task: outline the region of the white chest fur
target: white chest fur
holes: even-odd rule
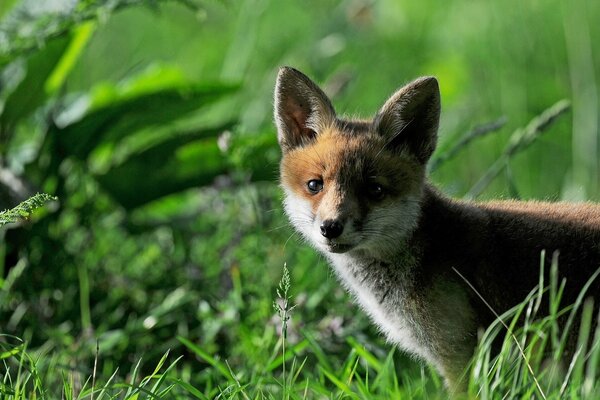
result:
[[[417,315],[414,304],[409,297],[412,289],[412,283],[406,270],[395,265],[373,260],[360,260],[344,254],[329,254],[330,260],[337,274],[348,290],[352,293],[363,310],[369,315],[389,341],[401,347],[403,350],[437,364],[433,355],[430,339],[424,330],[424,321],[428,319],[424,314]]]

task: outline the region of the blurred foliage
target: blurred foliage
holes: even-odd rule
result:
[[[3,19],[0,31],[0,67],[12,61],[15,57],[42,45],[51,39],[69,33],[75,25],[87,20],[107,20],[111,14],[123,8],[135,5],[143,5],[157,8],[162,0],[82,0],[78,1],[58,0],[50,0],[41,2],[36,0],[25,0],[13,8],[8,16]],[[201,2],[194,0],[177,0],[182,4],[196,10],[200,10]]]
[[[497,1],[476,4],[467,0],[445,2],[377,1],[362,0],[285,2],[250,0],[244,2],[108,0],[23,0],[9,10],[5,2],[0,5],[0,161],[0,209],[10,208],[39,190],[59,197],[55,207],[33,216],[32,223],[3,228],[0,249],[0,332],[24,338],[31,350],[48,357],[48,365],[82,379],[91,375],[97,340],[99,344],[98,375],[107,378],[119,367],[122,382],[143,355],[146,365],[157,365],[168,349],[185,357],[176,364],[182,378],[216,395],[219,371],[208,367],[224,358],[233,369],[252,376],[279,365],[273,355],[279,332],[272,305],[282,264],[290,266],[296,307],[288,324],[288,340],[295,355],[307,358],[305,372],[317,363],[333,365],[327,373],[347,365],[347,355],[364,347],[375,357],[385,358],[388,351],[362,314],[357,313],[319,256],[299,242],[282,215],[279,190],[276,185],[279,154],[271,114],[273,85],[278,65],[294,65],[322,84],[341,113],[371,115],[400,84],[422,74],[439,77],[444,105],[437,164],[432,179],[451,194],[463,197],[498,159],[502,166],[481,197],[599,199],[600,187],[598,164],[598,55],[593,46],[600,38],[600,3],[585,0]],[[509,137],[563,97],[572,101],[572,112],[558,120],[524,152],[504,157]],[[453,145],[501,116],[503,123],[492,133],[467,142],[458,153]],[[419,375],[419,369],[399,354],[392,355],[404,376]]]

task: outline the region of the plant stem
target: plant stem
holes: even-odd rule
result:
[[[510,159],[515,155],[526,148],[558,118],[570,108],[570,103],[564,99],[559,101],[531,120],[527,127],[517,129],[512,135],[506,147],[500,156],[469,191],[464,197],[470,200],[479,196],[504,168]]]

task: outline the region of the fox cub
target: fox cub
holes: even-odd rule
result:
[[[545,249],[549,255],[559,250],[559,271],[567,280],[564,296],[565,304],[574,300],[582,287],[600,266],[600,205],[504,201],[482,203],[453,200],[436,190],[426,178],[426,165],[435,148],[440,110],[440,96],[437,80],[432,77],[420,78],[401,88],[388,99],[372,120],[339,119],[327,95],[306,76],[293,68],[282,67],[277,78],[274,110],[279,142],[283,154],[280,167],[281,184],[285,193],[284,208],[292,224],[310,244],[326,256],[342,283],[392,343],[434,365],[442,375],[450,388],[458,388],[476,345],[478,328],[488,326],[495,318],[494,314],[469,285],[473,286],[498,315],[523,300],[539,281],[540,252]],[[594,281],[588,293],[597,298],[600,285]]]

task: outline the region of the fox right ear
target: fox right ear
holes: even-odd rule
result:
[[[382,107],[375,118],[374,125],[381,135],[387,138],[387,146],[392,148],[409,150],[423,165],[427,162],[436,147],[438,126],[440,114],[440,94],[437,80],[433,77],[422,77],[408,84],[397,91]]]
[[[321,89],[306,76],[294,68],[281,67],[278,74],[274,97],[274,115],[278,133],[278,141],[284,153],[298,146],[308,143],[315,138],[317,134],[333,124],[336,117],[334,109],[329,99]]]

